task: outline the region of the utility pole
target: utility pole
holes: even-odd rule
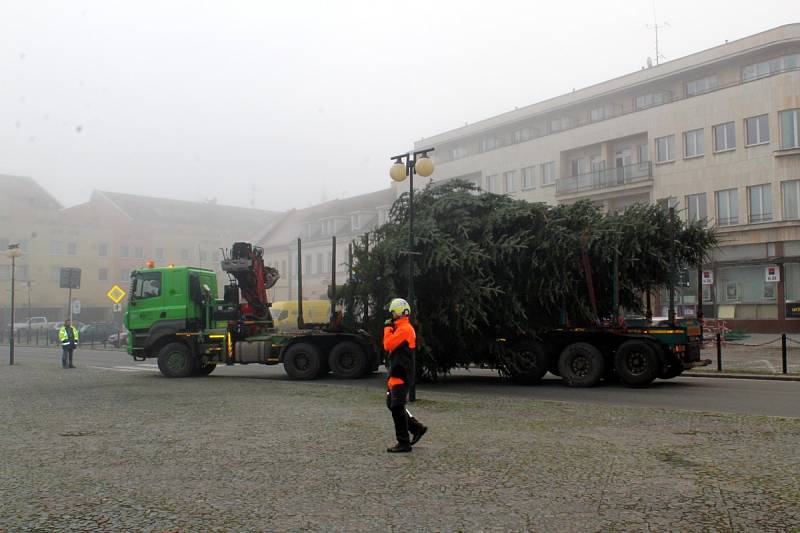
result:
[[[14,332],[15,310],[15,259],[23,254],[19,244],[9,244],[6,254],[12,261],[11,268],[11,321],[9,345],[9,364],[14,365],[14,345],[15,341]]]

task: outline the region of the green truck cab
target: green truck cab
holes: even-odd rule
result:
[[[260,249],[244,244],[241,248],[251,255],[226,259],[222,264],[236,274],[224,288],[222,299],[218,298],[218,283],[215,271],[187,266],[145,268],[132,272],[128,304],[124,321],[129,332],[127,351],[136,361],[157,358],[159,370],[165,377],[183,377],[208,375],[219,365],[249,364],[254,363],[270,365],[281,364],[291,379],[315,379],[332,372],[336,378],[357,378],[377,370],[379,360],[369,336],[362,332],[353,332],[331,325],[285,330],[276,329],[269,311],[264,280],[266,276]],[[240,296],[245,296],[246,303],[240,303]]]

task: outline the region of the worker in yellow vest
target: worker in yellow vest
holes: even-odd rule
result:
[[[78,330],[72,325],[70,320],[66,319],[59,331],[58,337],[62,347],[62,368],[76,368],[73,364],[73,353],[78,344],[79,338]]]

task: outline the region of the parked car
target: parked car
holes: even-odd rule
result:
[[[21,331],[25,332],[30,331],[32,334],[45,332],[53,324],[48,322],[47,317],[32,317],[23,322],[14,323],[13,330],[15,333]]]
[[[117,348],[122,347],[127,345],[128,337],[128,330],[122,330],[121,332],[115,333],[108,337],[107,342]]]
[[[94,323],[86,325],[79,329],[79,339],[81,344],[97,343],[101,344],[107,341],[108,337],[111,335],[119,332],[120,327],[114,323],[105,322],[101,323]]]

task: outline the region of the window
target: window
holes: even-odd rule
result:
[[[324,271],[323,254],[319,252],[316,256],[316,272],[319,273],[323,273]]]
[[[656,153],[657,157],[656,162],[658,163],[674,161],[675,155],[675,135],[670,135],[655,139],[656,147]]]
[[[642,144],[637,146],[637,150],[638,160],[641,163],[648,162],[650,161],[649,152],[649,148],[648,144]]]
[[[503,177],[505,193],[512,193],[516,191],[515,175],[514,171],[503,172]]]
[[[791,149],[800,148],[800,109],[780,111],[781,143],[781,149]]]
[[[162,274],[159,272],[144,272],[146,273],[141,273],[136,276],[133,293],[136,299],[144,299],[157,297],[161,295],[161,278]]]
[[[691,222],[703,221],[707,219],[707,210],[706,193],[695,194],[686,196],[686,201],[688,212],[688,221]]]
[[[139,246],[135,246],[134,249],[134,257],[137,258],[144,258],[143,247]]]
[[[311,274],[312,272],[312,256],[310,255],[306,255],[305,258],[305,274]]]
[[[50,255],[63,255],[64,245],[63,241],[53,240],[52,239],[50,249]]]
[[[287,272],[286,269],[287,264],[286,260],[282,260],[281,263],[281,272],[285,273]]]
[[[158,259],[163,259],[164,257],[164,249],[162,248],[155,248],[155,258]]]
[[[572,126],[572,119],[569,117],[560,117],[550,121],[550,132],[556,132],[568,129]]]
[[[781,57],[770,60],[757,63],[746,66],[742,70],[742,77],[744,81],[748,81],[780,72],[786,70],[797,68],[800,64],[800,54],[794,54]]]
[[[716,191],[717,218],[717,224],[720,226],[726,226],[738,224],[738,189],[728,189],[730,190]]]
[[[123,270],[120,270],[120,281],[121,281],[125,282],[130,281],[130,270],[125,269],[121,269]]]
[[[514,131],[514,142],[518,143],[530,140],[533,136],[531,128],[526,127],[518,130]]]
[[[491,150],[497,148],[497,139],[494,137],[489,137],[481,140],[481,151],[486,151]]]
[[[181,259],[184,260],[188,260],[189,258],[189,251],[185,249],[181,250]]]
[[[535,177],[535,167],[533,166],[522,168],[523,185],[522,183],[523,189],[530,189],[535,188],[536,184]]]
[[[106,268],[100,268],[98,271],[98,280],[101,281],[107,281],[108,279],[108,269]]]
[[[360,228],[360,224],[359,215],[355,214],[351,216],[351,224],[352,230],[359,230]]]
[[[749,146],[768,143],[770,140],[768,115],[764,114],[759,116],[752,117],[745,119],[746,139],[746,146]]]
[[[60,267],[50,267],[49,274],[49,278],[51,282],[59,283],[60,281]]]
[[[734,122],[729,122],[723,124],[717,125],[713,127],[714,143],[714,152],[721,152],[735,149],[736,142],[735,139],[735,129]]]
[[[579,159],[574,159],[570,161],[571,176],[576,176],[581,175],[585,173],[584,158],[577,158]]]
[[[462,158],[467,156],[467,152],[466,148],[462,146],[459,146],[452,149],[450,154],[451,156],[451,160],[454,160]]]
[[[606,107],[599,107],[591,110],[589,114],[589,118],[591,122],[600,121],[606,118]]]
[[[72,256],[77,255],[77,242],[68,242],[67,245],[67,255],[71,255]]]
[[[540,167],[541,181],[543,186],[548,185],[554,184],[556,179],[555,174],[555,162],[550,162],[542,163]]]
[[[490,193],[498,193],[498,175],[490,175],[486,177],[486,191]]]
[[[125,245],[120,247],[120,257],[125,258],[129,257],[130,255],[130,251],[128,246],[126,245]]]
[[[718,78],[715,74],[698,80],[691,81],[686,84],[686,96],[689,97],[704,93],[712,90],[718,87]]]
[[[636,110],[639,110],[667,103],[671,100],[671,93],[668,91],[661,91],[638,96],[636,96],[634,104]]]
[[[328,272],[327,268],[328,269],[332,262],[332,256],[331,252],[326,252],[325,261],[323,268],[323,272]]]
[[[748,187],[749,219],[750,223],[768,222],[772,220],[772,210],[771,183],[757,186]]]
[[[687,158],[702,156],[704,153],[704,133],[703,129],[698,129],[685,132],[684,135],[684,157]]]
[[[783,216],[784,220],[793,220],[800,219],[800,180],[782,181],[783,211]]]
[[[108,253],[108,247],[107,243],[100,243],[98,246],[98,256],[103,257],[107,257]]]

